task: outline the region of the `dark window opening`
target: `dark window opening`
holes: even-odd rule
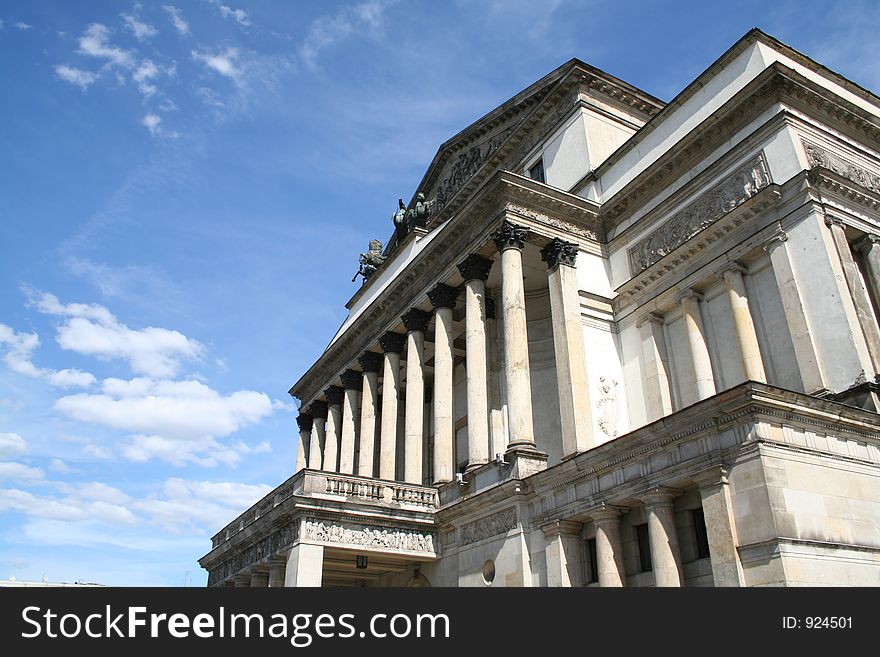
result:
[[[697,558],[700,559],[709,557],[710,555],[708,538],[703,508],[692,510],[692,518],[696,544]]]
[[[652,571],[652,564],[649,533],[647,524],[642,524],[634,527],[635,537],[638,551],[639,565],[639,572],[647,572]]]
[[[544,183],[546,182],[543,161],[543,159],[539,159],[533,166],[529,168],[528,173],[529,177],[539,182]]]
[[[598,582],[598,568],[596,539],[587,539],[587,547],[589,562],[589,574],[587,583],[593,583]]]

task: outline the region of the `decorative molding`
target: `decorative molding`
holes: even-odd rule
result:
[[[437,185],[435,195],[437,210],[441,210],[447,203],[482,166],[510,135],[514,127],[509,127],[481,143],[458,155],[441,182]]]
[[[306,413],[300,413],[296,419],[297,424],[300,432],[310,432],[313,422],[313,418],[310,414]]]
[[[503,219],[500,226],[494,234],[493,238],[499,251],[503,251],[507,249],[516,249],[521,251],[525,245],[525,241],[529,234],[529,230],[524,227]]]
[[[381,371],[383,367],[383,355],[376,352],[368,351],[362,354],[358,359],[358,361],[365,373],[377,373]]]
[[[763,151],[749,162],[739,168],[707,192],[699,197],[687,207],[674,215],[651,233],[628,250],[631,274],[635,275],[645,270],[722,217],[747,201],[772,182]]]
[[[491,259],[483,257],[477,254],[469,254],[462,262],[457,265],[457,268],[466,282],[473,280],[480,280],[485,281],[487,280],[494,261]]]
[[[439,283],[426,293],[435,309],[444,308],[454,308],[459,294],[459,289],[444,283]]]
[[[821,146],[802,138],[801,140],[807,159],[810,168],[823,167],[875,193],[880,193],[880,176],[864,167],[857,164],[848,159]]]
[[[302,539],[322,543],[332,543],[406,552],[421,552],[435,554],[436,536],[431,533],[380,527],[374,527],[329,521],[307,519],[303,521]]]
[[[541,252],[542,261],[546,262],[549,269],[562,265],[570,267],[576,267],[576,263],[579,250],[577,244],[565,241],[558,238],[554,238],[544,246]]]
[[[517,523],[517,515],[515,507],[509,508],[467,524],[463,525],[461,529],[461,544],[466,545],[474,543],[499,534],[505,533],[510,530],[515,528]]]
[[[401,319],[408,332],[412,332],[419,331],[424,333],[426,330],[431,318],[431,314],[418,308],[412,308],[401,316]]]
[[[380,345],[385,353],[402,353],[406,339],[406,335],[393,332],[387,332],[379,338]]]
[[[278,554],[290,548],[300,538],[300,524],[298,519],[277,530],[268,536],[237,553],[209,571],[208,580],[208,586],[214,586],[224,582],[241,572],[249,569],[253,566],[273,558]]]

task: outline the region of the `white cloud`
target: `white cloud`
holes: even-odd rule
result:
[[[136,82],[141,93],[148,97],[155,93],[157,89],[155,85],[149,81],[156,78],[160,75],[160,70],[150,59],[145,59],[132,74],[132,78]]]
[[[247,27],[252,24],[248,14],[245,10],[233,8],[223,4],[218,0],[208,0],[210,4],[217,8],[221,16],[225,19],[229,19],[233,20],[242,26]]]
[[[14,458],[25,454],[28,450],[27,442],[17,433],[0,433],[0,459]]]
[[[23,22],[16,22],[14,27],[20,31],[26,31],[32,29],[32,26]]]
[[[125,14],[120,14],[123,20],[127,29],[132,32],[136,39],[142,42],[158,34],[158,30],[152,26],[144,22],[137,17]]]
[[[16,489],[0,489],[0,512],[7,511],[16,511],[34,517],[69,521],[74,520],[84,520],[87,516],[85,509],[50,498],[36,496],[30,493]]]
[[[151,135],[156,136],[161,132],[160,124],[162,120],[157,114],[149,113],[142,118],[142,123],[149,131]]]
[[[183,17],[182,12],[176,7],[168,5],[163,5],[163,9],[167,12],[175,28],[180,36],[185,36],[190,33],[189,24]]]
[[[83,451],[87,456],[102,460],[108,460],[114,456],[111,451],[103,447],[92,444],[88,444],[84,446]]]
[[[85,32],[79,39],[78,53],[107,60],[108,65],[116,65],[128,68],[133,66],[134,60],[131,52],[109,44],[110,31],[104,24],[94,23],[88,26]]]
[[[87,71],[66,65],[58,65],[54,67],[55,74],[62,80],[80,87],[83,91],[97,80],[100,75]]]
[[[323,16],[314,20],[304,41],[298,49],[299,56],[308,67],[315,68],[319,54],[336,43],[350,36],[362,33],[374,38],[381,35],[384,22],[384,13],[387,8],[395,4],[397,0],[369,0],[350,7],[345,7],[331,16]]]
[[[226,77],[237,79],[240,74],[240,70],[236,66],[239,55],[238,49],[233,47],[228,47],[224,51],[220,51],[215,54],[193,50],[191,53],[193,60],[201,62],[210,69]]]
[[[0,346],[5,346],[5,352],[3,356],[3,361],[11,370],[23,375],[35,378],[43,375],[43,371],[30,362],[33,352],[41,344],[37,333],[18,333],[8,326],[0,322]]]
[[[0,480],[16,480],[30,482],[42,479],[44,475],[42,470],[38,468],[33,468],[17,462],[0,461]]]
[[[64,369],[48,374],[48,380],[54,386],[64,388],[80,387],[86,388],[96,383],[96,378],[91,373],[82,371],[77,369]]]
[[[73,471],[64,461],[58,458],[53,458],[50,462],[49,469],[55,472],[62,473],[69,473]]]
[[[33,293],[31,302],[40,312],[65,317],[66,321],[57,328],[57,342],[64,349],[105,359],[122,359],[128,361],[134,372],[154,377],[174,376],[180,369],[181,361],[199,358],[205,348],[197,341],[189,338],[175,330],[152,327],[137,330],[131,329],[117,320],[105,307],[95,304],[61,304],[55,295],[47,293]]]
[[[218,94],[209,88],[205,87],[201,87],[196,90],[196,94],[206,105],[217,108],[221,108],[224,107],[224,103],[220,99]]]

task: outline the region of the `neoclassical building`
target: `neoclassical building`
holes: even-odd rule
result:
[[[325,351],[289,391],[302,402],[294,475],[214,536],[211,551],[201,559],[210,586],[706,586],[880,585],[880,98],[756,29],[748,33],[668,104],[579,60],[569,61],[441,145],[411,201],[394,216],[392,239],[361,256],[363,284],[347,304],[349,315]]]

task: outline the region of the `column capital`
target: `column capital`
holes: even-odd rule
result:
[[[737,276],[741,277],[749,272],[747,268],[734,261],[725,264],[717,270],[717,275],[726,281],[732,277]]]
[[[846,227],[842,219],[838,217],[826,214],[824,221],[826,226],[830,227],[836,226],[842,229]]]
[[[459,294],[459,289],[444,283],[438,283],[435,287],[428,291],[427,295],[435,309],[446,308],[454,308]]]
[[[383,359],[382,355],[376,352],[369,351],[362,354],[358,359],[358,361],[365,373],[377,373],[381,371],[383,367]]]
[[[691,288],[686,288],[679,291],[677,299],[682,305],[692,302],[696,303],[702,300],[703,295]]]
[[[313,422],[313,418],[311,414],[305,413],[301,413],[297,416],[296,420],[298,427],[301,432],[310,432],[312,427]]]
[[[596,525],[603,524],[610,522],[617,522],[621,515],[627,510],[620,507],[603,503],[587,512]]]
[[[717,464],[699,472],[691,477],[701,489],[706,489],[729,484],[729,467],[725,464]]]
[[[469,254],[462,262],[457,265],[458,270],[466,282],[473,280],[480,280],[485,281],[488,277],[494,261],[477,254]]]
[[[342,405],[344,394],[344,390],[341,386],[331,385],[323,391],[329,405]]]
[[[880,244],[880,235],[869,233],[857,241],[854,245],[855,250],[861,253],[864,253],[871,250],[875,245]]]
[[[661,326],[665,324],[665,319],[663,315],[654,311],[643,314],[636,321],[637,328],[640,328],[644,325],[649,323],[661,325]]]
[[[506,220],[503,220],[500,226],[493,236],[493,238],[499,251],[503,251],[509,249],[516,249],[521,251],[524,248],[525,240],[529,234],[529,230],[523,227]]]
[[[778,224],[775,232],[767,239],[762,248],[765,252],[769,253],[776,247],[782,244],[788,240],[788,236],[781,224]]]
[[[348,369],[344,371],[340,377],[344,388],[347,390],[349,389],[360,390],[362,383],[362,373],[355,370]]]
[[[379,338],[379,343],[385,353],[402,353],[404,347],[406,335],[393,332],[387,332]]]
[[[321,400],[317,400],[312,402],[308,409],[313,419],[326,420],[328,411],[328,406],[327,402]]]
[[[559,265],[563,265],[571,267],[575,267],[579,248],[577,244],[565,241],[558,238],[554,238],[547,243],[541,251],[541,260],[547,263],[549,270]]]
[[[418,308],[412,308],[400,317],[408,332],[420,331],[424,333],[431,318],[431,314]]]
[[[656,507],[671,506],[675,497],[681,494],[680,490],[664,486],[657,485],[649,488],[640,495],[637,496],[647,507]]]
[[[579,535],[583,527],[582,523],[568,520],[555,520],[541,527],[544,534],[545,540],[549,541],[559,535]]]

